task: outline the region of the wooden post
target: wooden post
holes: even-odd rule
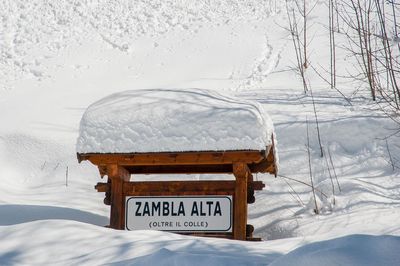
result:
[[[247,213],[247,179],[251,177],[251,173],[246,163],[233,163],[233,173],[236,179],[236,183],[234,199],[234,215],[233,234],[233,238],[239,240],[246,240],[246,235]]]
[[[111,182],[111,200],[110,223],[111,228],[123,230],[125,226],[125,199],[124,195],[123,190],[124,181],[129,181],[130,175],[128,171],[124,168],[116,164],[107,165],[107,174]]]

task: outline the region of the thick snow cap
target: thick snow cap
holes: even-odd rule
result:
[[[77,143],[77,152],[81,154],[90,153],[138,153],[161,152],[208,151],[267,150],[265,149],[272,144],[273,125],[271,120],[259,103],[232,97],[204,89],[148,89],[144,90],[134,90],[113,94],[98,101],[88,107],[81,120],[79,137]]]

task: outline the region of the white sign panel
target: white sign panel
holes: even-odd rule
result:
[[[232,232],[232,195],[224,196],[164,196],[142,197],[140,196],[126,197],[126,230],[144,230],[146,229],[179,232]]]

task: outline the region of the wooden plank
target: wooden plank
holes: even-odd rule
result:
[[[249,169],[245,163],[235,163],[233,166],[233,172],[235,176],[236,180],[236,184],[234,198],[234,214],[233,235],[234,239],[241,240],[246,240],[246,235],[247,213],[247,183],[248,176],[252,174]]]
[[[107,174],[111,181],[111,200],[110,223],[111,228],[123,230],[125,225],[125,198],[123,192],[124,181],[129,181],[130,175],[128,171],[122,167],[115,164],[110,164],[112,165],[107,165]]]
[[[265,185],[262,181],[253,181],[249,184],[248,184],[251,188],[258,191],[259,190],[264,190],[262,189],[266,186]]]
[[[153,181],[133,182],[125,183],[124,188],[124,193],[130,193],[132,194],[144,192],[167,192],[174,193],[178,194],[186,192],[216,192],[221,191],[234,192],[235,188],[235,181],[215,181],[209,180],[211,181]]]
[[[78,161],[88,160],[97,165],[114,164],[118,164],[122,166],[147,165],[185,165],[220,164],[231,164],[235,162],[254,163],[258,163],[265,159],[265,151],[229,151],[225,152],[181,152],[167,153],[169,152],[161,153],[139,153],[117,154],[98,154],[94,153],[84,154],[78,154]]]
[[[231,174],[233,170],[232,169],[232,164],[225,164],[221,165],[166,165],[156,166],[158,165],[152,166],[125,166],[131,174],[200,174],[204,173],[213,174],[219,174],[224,173]]]
[[[232,174],[233,172],[232,164],[214,164],[212,165],[158,165],[136,166],[123,166],[132,174],[205,174]],[[248,166],[252,173],[256,173],[258,172],[265,173],[276,174],[275,163],[274,161],[268,161],[265,159],[260,162],[256,164],[249,164]]]
[[[189,191],[185,192],[182,192],[178,194],[175,192],[135,192],[134,194],[129,193],[125,196],[193,196],[212,195],[232,195],[232,192],[224,191],[216,191],[212,192],[212,191],[207,192],[193,191]]]
[[[178,164],[174,163],[169,165],[168,164],[158,165],[128,165],[124,164],[124,161],[118,162],[118,157],[114,158],[110,158],[110,163],[115,163],[123,166],[130,171],[131,174],[189,174],[208,173],[212,174],[227,173],[233,173],[232,164],[221,163],[217,161],[212,164],[187,164]],[[276,175],[277,171],[276,168],[274,155],[272,150],[269,151],[268,158],[263,158],[260,162],[248,164],[249,169],[254,173],[260,172],[265,173],[270,173]],[[89,156],[86,158],[99,167],[100,175],[105,176],[103,168],[106,163],[102,164],[107,160],[107,158],[99,159],[96,154],[96,157],[91,157]],[[119,157],[120,160],[123,157]]]
[[[248,166],[253,174],[258,172],[265,173],[269,173],[275,175],[276,178],[278,170],[277,168],[275,154],[275,147],[274,138],[272,134],[272,145],[267,147],[265,159],[257,163],[248,165]]]
[[[232,234],[220,233],[180,233],[178,234],[184,235],[188,235],[200,237],[208,237],[219,238],[234,239],[233,235]],[[246,237],[245,241],[262,241],[262,239],[258,237]]]
[[[96,184],[94,188],[99,192],[105,192],[110,191],[111,188],[109,184],[107,183],[102,183],[100,182]]]
[[[177,233],[183,235],[188,235],[200,237],[209,237],[220,238],[233,239],[233,237],[232,233],[206,233],[192,232],[188,233],[181,232]]]
[[[247,236],[246,241],[254,241],[255,242],[262,241],[262,238],[258,237],[248,237]]]
[[[235,181],[220,181],[211,180],[207,181],[146,181],[124,182],[124,186],[123,190],[124,194],[128,195],[134,195],[150,193],[154,195],[162,193],[168,193],[168,195],[175,195],[183,193],[193,193],[198,192],[203,193],[207,193],[207,195],[211,195],[212,193],[225,192],[222,194],[226,195],[225,191],[233,194],[235,190]],[[111,190],[111,187],[109,183],[105,183],[99,182],[94,188],[99,192],[107,192]],[[262,190],[265,185],[260,181],[254,181],[248,184],[248,189],[258,190]]]

